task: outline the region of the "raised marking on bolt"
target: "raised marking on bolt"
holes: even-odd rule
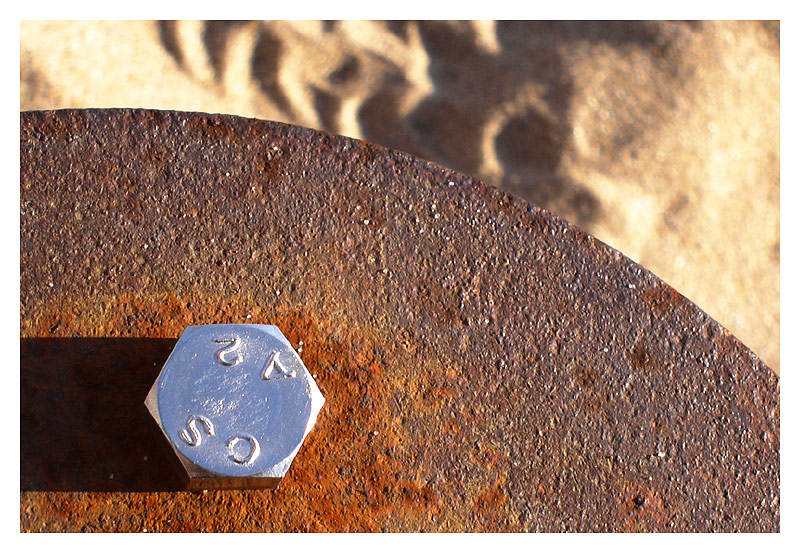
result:
[[[258,440],[253,436],[249,434],[243,433],[229,440],[227,446],[229,458],[236,463],[242,465],[250,464],[257,459],[260,453],[260,446]],[[242,455],[239,444],[246,441],[250,444],[246,455]]]
[[[219,338],[212,340],[216,343],[227,343],[231,345],[218,350],[216,356],[220,364],[227,366],[233,366],[242,361],[242,356],[239,350],[241,344],[241,340],[239,336],[235,336],[230,338]],[[228,358],[232,354],[236,355],[232,361]]]
[[[190,446],[194,447],[199,446],[202,442],[202,438],[198,427],[198,423],[202,424],[206,433],[210,436],[214,436],[215,434],[213,423],[206,417],[201,415],[191,415],[187,421],[185,429],[181,429],[179,433],[179,437]]]
[[[293,369],[287,369],[280,360],[280,351],[275,351],[270,355],[260,377],[264,380],[278,380],[286,378],[292,378],[296,377],[296,371]]]

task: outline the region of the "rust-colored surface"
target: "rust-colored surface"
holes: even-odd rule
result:
[[[233,117],[150,111],[66,111],[22,113],[21,136],[22,529],[147,531],[224,530],[610,530],[779,530],[779,397],[777,377],[730,333],[653,275],[568,223],[475,180],[398,152],[305,129]],[[328,402],[279,490],[182,493],[178,466],[141,403],[177,337],[188,324],[256,322],[277,324],[301,352]]]

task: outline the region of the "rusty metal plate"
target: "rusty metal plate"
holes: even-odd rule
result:
[[[325,530],[772,531],[779,530],[779,387],[777,377],[734,336],[652,274],[567,222],[471,178],[399,152],[306,129],[227,116],[131,110],[24,112],[21,118],[21,529],[134,531]],[[279,490],[183,492],[179,469],[141,402],[184,327],[213,323],[277,324],[300,352],[328,403]]]

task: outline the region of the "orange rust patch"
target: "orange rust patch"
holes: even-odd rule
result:
[[[156,508],[147,511],[141,526],[150,530],[222,530],[226,528],[318,531],[379,530],[402,510],[405,525],[440,512],[439,499],[431,486],[406,470],[415,465],[408,438],[398,418],[387,415],[394,390],[407,389],[405,381],[387,375],[382,358],[375,355],[376,337],[360,329],[348,329],[283,306],[264,308],[253,304],[249,297],[236,297],[223,300],[197,295],[126,296],[56,300],[40,317],[22,321],[22,336],[80,335],[91,329],[95,335],[115,336],[120,328],[138,336],[176,337],[189,325],[228,321],[277,324],[296,348],[302,343],[301,356],[327,399],[315,426],[290,470],[285,485],[271,495],[260,495],[263,506],[255,519],[253,509],[260,502],[237,504],[242,511],[224,524],[190,505],[195,494],[180,494],[174,501],[188,509],[189,519],[176,524],[166,522],[169,515]],[[69,521],[93,519],[89,510],[72,512],[70,494],[62,494],[61,501],[47,507],[48,501],[35,503],[54,512],[38,513],[37,519],[59,520],[69,527]],[[428,404],[453,395],[452,386],[445,384],[430,387],[427,395],[417,392],[415,402]],[[408,357],[409,341],[381,345],[387,357]],[[86,510],[95,500],[80,502]],[[271,492],[226,492],[230,494],[267,493]]]
[[[506,498],[502,488],[501,482],[497,481],[490,487],[477,496],[473,502],[473,512],[476,531],[509,531],[511,528],[511,522],[505,511]]]
[[[596,370],[592,368],[588,367],[579,367],[576,371],[576,378],[579,385],[583,388],[594,388],[598,375]]]
[[[653,364],[653,360],[648,351],[641,345],[637,344],[631,348],[631,350],[626,353],[631,362],[633,367],[638,370],[651,369]]]
[[[646,302],[648,302],[656,313],[663,314],[683,305],[688,301],[673,288],[665,284],[661,284],[642,290],[641,294]]]
[[[663,498],[653,490],[640,484],[631,482],[622,483],[622,491],[620,499],[619,510],[622,520],[622,528],[628,532],[638,532],[664,530],[671,517]]]
[[[482,468],[492,470],[498,465],[506,466],[509,457],[502,451],[490,445],[481,445],[480,449],[473,451],[472,454],[473,461]]]
[[[200,132],[204,140],[213,139],[222,139],[236,143],[242,141],[237,128],[230,124],[227,119],[211,115],[206,116],[187,118],[187,127]]]
[[[580,389],[582,394],[594,410],[599,410],[602,406],[604,402],[603,395],[598,392],[598,385],[599,373],[596,368],[579,365],[574,370],[574,379]]]

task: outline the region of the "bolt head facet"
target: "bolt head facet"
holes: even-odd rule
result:
[[[145,404],[168,440],[187,472],[190,489],[212,489],[266,487],[277,487],[312,427],[325,400],[297,353],[278,328],[271,325],[223,324],[188,327],[181,336],[146,398]]]

